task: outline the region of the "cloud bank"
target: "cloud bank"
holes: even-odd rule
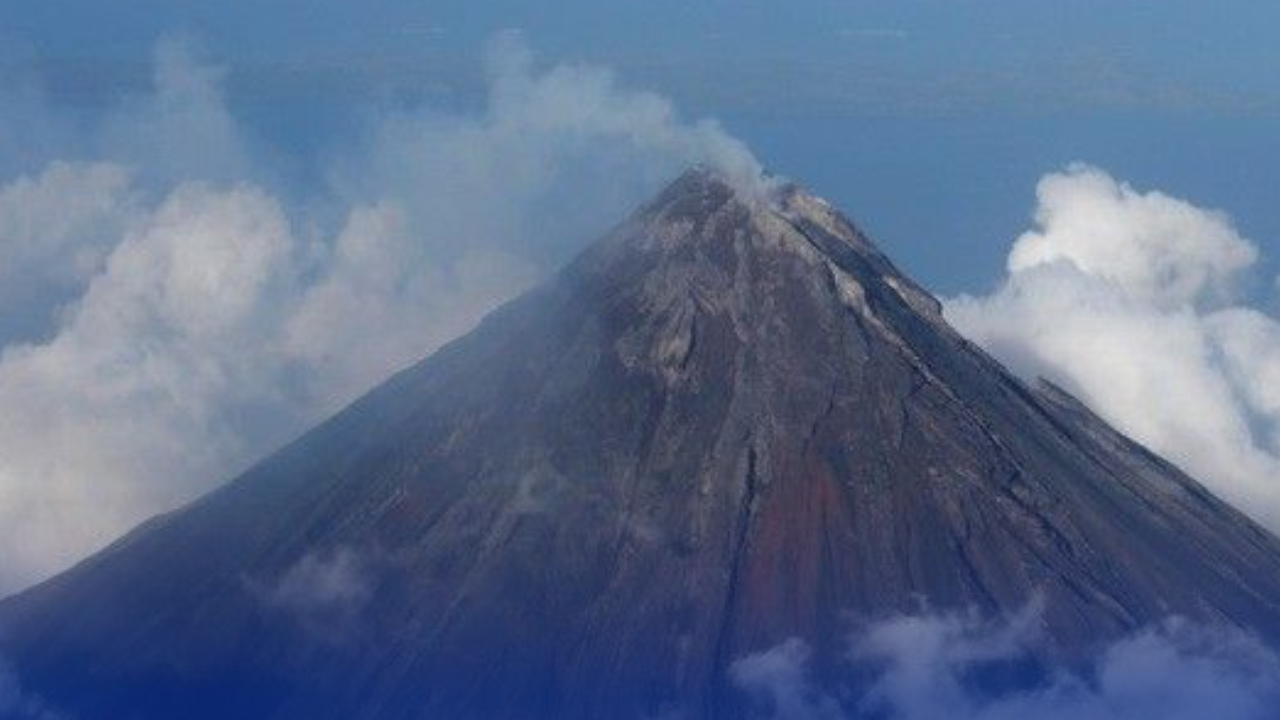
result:
[[[1009,254],[1006,279],[989,295],[956,297],[945,302],[946,317],[961,331],[1025,376],[1044,376],[1069,389],[1116,427],[1179,465],[1219,495],[1275,530],[1280,529],[1280,324],[1273,315],[1242,303],[1259,251],[1234,228],[1227,216],[1157,192],[1140,192],[1096,168],[1080,165],[1049,175],[1039,183],[1035,227],[1016,240]]]
[[[762,653],[740,659],[730,668],[733,680],[754,702],[754,717],[776,720],[1131,720],[1142,717],[1166,720],[1266,720],[1280,701],[1280,657],[1240,631],[1206,628],[1175,620],[1122,639],[1101,650],[1082,668],[1047,665],[1035,658],[1037,613],[1033,606],[1011,618],[992,620],[970,613],[900,615],[864,626],[850,637],[848,686],[830,692],[817,688],[810,677],[808,647],[794,639]]]
[[[332,149],[326,180],[304,193],[282,182],[238,125],[221,91],[221,72],[183,42],[163,41],[157,49],[152,90],[111,107],[94,125],[66,138],[68,122],[47,122],[59,137],[30,146],[63,148],[67,154],[0,180],[0,595],[63,569],[141,520],[195,497],[399,369],[469,328],[489,309],[522,291],[579,244],[602,231],[681,168],[694,162],[714,165],[750,184],[761,175],[748,150],[710,122],[685,122],[662,97],[624,88],[607,71],[583,66],[540,67],[515,37],[494,45],[487,102],[469,112],[423,107],[370,108],[367,126],[352,146]],[[52,113],[36,103],[23,117]]]

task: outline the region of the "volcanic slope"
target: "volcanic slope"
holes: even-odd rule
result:
[[[1171,615],[1249,628],[1270,640],[1280,639],[1280,542],[1175,468],[1119,434],[1058,388],[1026,385],[946,325],[935,299],[899,272],[871,242],[825,202],[794,186],[745,193],[712,171],[692,170],[547,282],[492,314],[478,328],[388,382],[239,478],[189,507],[153,520],[71,571],[0,604],[0,649],[30,692],[85,718],[393,718],[610,720],[675,713],[694,720],[740,718],[742,707],[726,671],[734,660],[797,636],[811,645],[816,683],[834,683],[842,672],[850,619],[928,606],[1010,613],[1039,598],[1046,646],[1065,655]]]

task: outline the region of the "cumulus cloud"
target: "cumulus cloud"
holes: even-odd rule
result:
[[[1109,281],[1129,297],[1174,310],[1189,303],[1223,301],[1234,294],[1239,273],[1257,260],[1256,248],[1239,234],[1226,216],[1156,192],[1141,193],[1096,168],[1080,165],[1043,177],[1037,188],[1036,228],[1017,239],[1007,260],[1010,274],[1061,261],[1071,264],[1086,274]]]
[[[795,639],[767,651],[740,659],[730,668],[733,681],[755,701],[755,716],[775,720],[1086,720],[1130,720],[1135,717],[1168,720],[1262,720],[1272,716],[1280,695],[1280,657],[1252,637],[1235,630],[1207,628],[1175,619],[1110,644],[1081,666],[1053,666],[1035,656],[1038,611],[1031,607],[1009,619],[985,619],[974,613],[900,615],[867,625],[852,635],[848,660],[848,684],[837,689],[819,690],[810,678],[807,646]]]
[[[107,251],[122,231],[132,211],[129,174],[125,168],[111,163],[78,163],[54,161],[37,175],[23,175],[0,187],[0,338],[28,337],[48,325],[52,311],[100,270]]]
[[[145,515],[187,499],[258,449],[256,436],[278,420],[293,420],[294,400],[281,395],[288,363],[274,347],[282,300],[290,293],[288,269],[291,235],[277,204],[259,192],[244,187],[225,191],[194,185],[179,188],[154,210],[137,218],[63,317],[50,340],[6,345],[0,356],[0,561],[6,583],[28,578],[69,562]]]
[[[1119,429],[1174,461],[1221,496],[1276,530],[1280,527],[1280,377],[1280,325],[1273,316],[1241,303],[1258,251],[1224,215],[1157,192],[1141,192],[1092,167],[1078,166],[1046,176],[1039,184],[1035,228],[1017,239],[1010,251],[1007,276],[990,295],[954,297],[945,303],[947,317],[958,329],[1026,376],[1044,376],[1072,391]]]
[[[748,151],[709,122],[686,122],[659,96],[627,89],[606,71],[584,66],[540,67],[516,39],[504,38],[493,52],[489,98],[482,108],[464,112],[422,107],[372,111],[364,141],[339,149],[326,186],[307,196],[273,187],[223,99],[221,73],[180,42],[160,44],[151,94],[128,98],[72,147],[91,149],[0,183],[0,380],[0,594],[60,570],[141,520],[200,494],[390,374],[469,328],[488,310],[523,290],[580,243],[601,232],[685,165],[704,162],[753,184],[760,168]]]

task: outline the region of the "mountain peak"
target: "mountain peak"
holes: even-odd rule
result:
[[[799,263],[786,280],[836,288],[844,302],[866,312],[867,292],[906,303],[912,311],[942,326],[940,302],[898,270],[864,233],[829,203],[796,183],[770,179],[767,192],[758,192],[713,169],[699,166],[686,171],[612,234],[584,256],[590,264],[609,265],[610,258],[616,262],[608,272],[624,274],[637,266],[687,280],[693,276],[693,259],[703,263],[702,271],[733,278],[733,282],[766,279],[766,289],[778,290],[781,276],[741,275],[742,261],[749,254],[757,260],[768,254],[776,258],[760,267],[777,269],[782,256]],[[658,261],[662,256],[682,267],[673,274],[669,264]]]
[[[689,168],[667,185],[647,207],[650,213],[656,208],[664,209],[673,216],[695,218],[699,215],[717,211],[727,204],[749,211],[756,217],[770,215],[796,222],[802,220],[814,223],[832,234],[861,247],[874,250],[872,242],[830,203],[794,181],[768,174],[746,180],[708,165],[696,165]]]
[[[144,526],[77,569],[0,604],[0,645],[31,689],[78,716],[159,719],[359,717],[372,719],[575,720],[669,716],[721,720],[748,716],[729,671],[735,660],[798,637],[810,645],[815,691],[834,691],[846,667],[849,621],[915,609],[922,598],[935,608],[1015,612],[1040,597],[1044,635],[1051,650],[1068,652],[1176,615],[1246,627],[1280,640],[1280,542],[1057,392],[1030,388],[948,328],[931,297],[897,270],[855,226],[817,196],[780,182],[764,197],[703,169],[681,178],[547,283],[492,314],[476,330],[393,378],[329,421],[200,502]]]

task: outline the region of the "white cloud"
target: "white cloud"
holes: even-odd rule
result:
[[[717,167],[754,191],[765,187],[759,164],[746,148],[710,121],[684,122],[669,101],[655,94],[627,89],[607,70],[585,65],[557,65],[542,71],[514,33],[496,41],[489,60],[490,87],[485,108],[465,114],[442,112],[432,107],[390,112],[380,119],[369,143],[334,169],[333,184],[346,196],[368,205],[393,199],[403,210],[409,231],[429,244],[433,252],[449,257],[460,248],[532,251],[541,256],[560,255],[610,226],[686,166],[696,163]]]
[[[1280,660],[1273,651],[1240,631],[1202,627],[1176,619],[1131,635],[1100,649],[1094,656],[1070,667],[1048,664],[1036,656],[1038,611],[1032,607],[1009,619],[989,620],[972,613],[898,615],[865,626],[851,636],[847,683],[822,692],[811,681],[807,647],[797,639],[737,661],[731,668],[733,680],[755,702],[755,717],[777,720],[856,720],[1130,720],[1135,717],[1168,720],[1264,720],[1272,716],[1280,695]],[[983,682],[982,678],[1004,678],[1003,683]]]
[[[329,385],[328,396],[336,402],[349,398],[393,370],[419,357],[475,324],[486,311],[531,285],[539,272],[532,263],[500,250],[467,250],[443,267],[416,236],[408,231],[403,211],[385,202],[377,206],[356,208],[332,245],[321,249],[323,274],[303,292],[297,311],[284,329],[285,350],[304,361],[309,373]]]
[[[810,648],[798,638],[791,638],[781,644],[763,652],[741,658],[730,666],[729,672],[732,682],[748,696],[763,712],[762,716],[774,720],[841,720],[846,716],[837,700],[816,687],[809,675]]]
[[[342,547],[324,555],[308,553],[289,568],[266,593],[268,603],[302,614],[307,614],[356,611],[370,598],[372,591],[369,573],[361,556],[350,548]]]
[[[38,175],[18,177],[0,188],[0,337],[29,336],[48,324],[51,312],[101,269],[102,261],[132,214],[128,170],[115,164],[53,162]]]
[[[0,558],[7,583],[31,578],[70,562],[144,516],[183,501],[260,448],[252,434],[263,430],[251,422],[255,411],[287,417],[287,400],[275,396],[276,376],[283,366],[273,353],[272,330],[279,299],[287,293],[290,234],[275,202],[250,188],[218,191],[202,186],[182,186],[152,212],[138,218],[47,342],[8,345],[0,356]]]
[[[305,554],[276,577],[265,580],[246,578],[245,588],[263,607],[276,613],[303,632],[308,639],[327,645],[342,644],[362,637],[366,630],[364,612],[367,605],[373,599],[377,580],[375,563],[369,555],[347,546],[340,546]]]
[[[197,179],[230,182],[254,179],[258,166],[252,162],[246,138],[228,108],[222,86],[224,69],[203,60],[195,45],[181,37],[166,37],[155,48],[151,92],[131,98],[108,114],[92,140],[100,155],[131,166],[151,180],[161,183]]]
[[[879,673],[866,687],[860,703],[864,708],[887,711],[890,716],[907,720],[942,719],[956,713],[958,717],[979,716],[975,705],[987,699],[969,696],[975,692],[964,684],[962,674],[972,668],[1020,659],[1035,637],[1040,610],[1039,603],[1032,603],[1014,616],[997,620],[984,619],[976,613],[904,615],[887,619],[864,628],[854,639],[852,654],[854,660],[876,667]],[[1038,717],[1038,713],[1029,713],[1028,718]]]
[[[60,162],[0,187],[0,275],[44,288],[12,306],[16,317],[35,318],[22,334],[0,328],[0,593],[19,588],[70,564],[145,518],[195,497],[382,379],[469,328],[489,309],[528,287],[554,259],[608,227],[680,168],[695,161],[715,165],[748,179],[760,172],[749,152],[709,123],[685,123],[661,97],[623,89],[607,72],[583,66],[540,68],[510,39],[495,54],[490,101],[478,112],[398,111],[374,119],[368,145],[346,149],[330,190],[290,203],[258,182],[270,169],[248,166],[252,156],[223,100],[218,71],[197,62],[181,44],[163,44],[158,51],[154,92],[113,110],[88,143],[114,162]]]
[[[1175,309],[1189,303],[1220,300],[1232,296],[1240,272],[1255,262],[1258,253],[1249,241],[1241,237],[1226,216],[1156,192],[1141,193],[1094,168],[1081,165],[1042,178],[1037,188],[1036,230],[1025,233],[1015,242],[1008,260],[1008,271],[1013,274],[1064,260],[1088,275],[1110,281],[1117,289],[1136,300]]]
[[[1017,239],[1010,253],[1007,278],[987,296],[963,296],[946,301],[946,316],[961,331],[1026,376],[1044,376],[1068,388],[1115,426],[1178,464],[1218,494],[1274,529],[1280,526],[1280,398],[1273,380],[1280,376],[1280,323],[1261,311],[1237,304],[1258,254],[1254,245],[1235,230],[1227,217],[1157,193],[1140,193],[1095,168],[1077,166],[1042,179],[1038,191],[1037,228]]]

